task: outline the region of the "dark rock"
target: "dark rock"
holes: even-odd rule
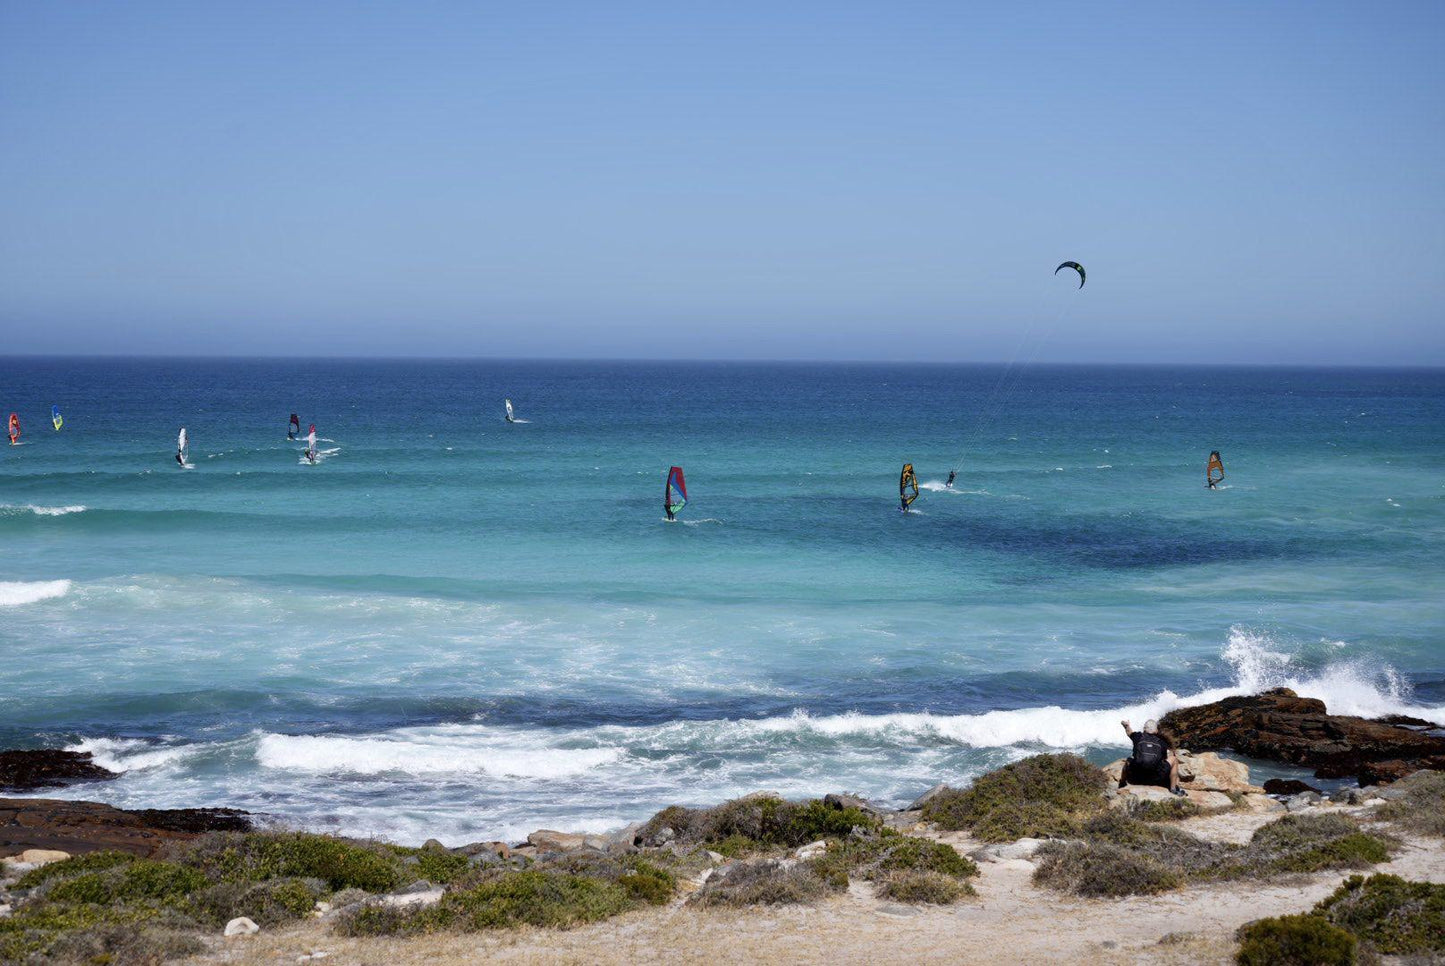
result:
[[[1307,792],[1321,793],[1319,789],[1309,785],[1305,782],[1294,779],[1282,779],[1274,778],[1266,781],[1263,786],[1265,793],[1272,795],[1292,796],[1300,793]]]
[[[18,799],[0,798],[0,856],[13,855],[32,848],[53,849],[78,854],[107,849],[116,849],[144,856],[152,855],[167,843],[190,840],[210,831],[250,830],[251,824],[244,812],[230,809],[124,810],[100,803],[43,799]]]
[[[13,750],[0,752],[0,791],[29,791],[44,788],[63,787],[74,783],[114,779],[120,774],[93,763],[91,753],[48,749],[38,750]]]
[[[1232,697],[1211,704],[1170,711],[1160,722],[1160,733],[1177,747],[1192,750],[1232,749],[1242,755],[1312,767],[1319,778],[1357,777],[1364,783],[1391,782],[1421,768],[1445,770],[1445,737],[1423,733],[1412,726],[1328,713],[1322,701],[1300,697],[1287,688],[1277,688],[1257,695]]]
[[[854,808],[874,816],[881,816],[883,812],[862,798],[848,794],[829,793],[824,796],[823,800],[824,804],[838,810],[843,810],[849,808]]]

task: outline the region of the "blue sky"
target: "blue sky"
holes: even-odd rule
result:
[[[936,3],[40,3],[0,0],[0,326],[8,352],[1006,360],[1024,349],[1040,360],[1445,364],[1445,3],[992,4]],[[1052,269],[1077,258],[1091,273],[1082,293]]]

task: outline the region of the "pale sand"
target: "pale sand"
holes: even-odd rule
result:
[[[691,909],[678,905],[633,913],[605,922],[566,931],[527,929],[481,934],[431,936],[405,940],[340,938],[319,921],[221,942],[200,962],[233,964],[294,963],[307,951],[326,950],[322,964],[388,966],[476,962],[598,964],[669,963],[723,964],[1090,963],[1229,963],[1234,953],[1233,933],[1243,923],[1265,916],[1303,912],[1336,888],[1348,873],[1330,872],[1266,884],[1238,883],[1194,887],[1157,896],[1088,901],[1033,887],[1031,862],[1016,860],[981,864],[982,877],[973,880],[980,896],[951,907],[903,906],[874,899],[869,885],[856,883],[848,893],[814,907],[758,908],[744,911]],[[1374,868],[1411,879],[1445,882],[1445,850],[1438,841],[1410,839],[1394,861]],[[1233,812],[1179,823],[1181,827],[1209,838],[1239,842],[1278,814]],[[960,834],[934,835],[968,853],[978,845]],[[1366,819],[1370,809],[1339,808]],[[1169,933],[1184,938],[1160,942]]]

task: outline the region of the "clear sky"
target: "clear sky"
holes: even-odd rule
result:
[[[0,336],[7,352],[1010,360],[1028,331],[1041,360],[1445,364],[1445,3],[797,3],[169,2],[95,3],[0,0]],[[1065,258],[1088,266],[1086,289],[1050,272]]]

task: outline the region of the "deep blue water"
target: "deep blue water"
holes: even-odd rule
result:
[[[402,838],[468,839],[548,827],[614,827],[674,801],[710,801],[759,788],[811,793],[846,787],[892,801],[1042,747],[1069,747],[1110,758],[1123,738],[1118,719],[1283,682],[1347,712],[1406,710],[1445,722],[1445,373],[1383,370],[584,363],[21,359],[0,373],[0,407],[23,417],[22,445],[0,451],[0,747],[60,743],[91,749],[127,776],[69,793],[129,804],[239,805],[321,827]],[[675,525],[661,519],[663,477],[672,463],[685,467],[691,501]],[[323,460],[309,467],[284,432],[290,411],[317,425]],[[926,489],[910,515],[897,512],[898,469],[911,460]],[[1219,491],[1203,487],[1205,457],[1219,448],[1229,476]],[[178,426],[189,428],[192,470],[172,459]],[[48,426],[52,402],[66,414],[61,433]],[[527,423],[502,421],[505,396]],[[940,485],[959,466],[955,491]]]

